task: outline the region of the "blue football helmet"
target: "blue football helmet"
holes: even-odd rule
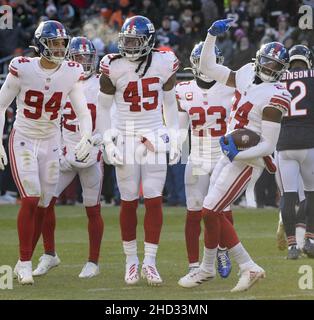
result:
[[[264,82],[274,82],[278,81],[283,73],[288,69],[289,65],[289,56],[287,51],[285,47],[281,43],[277,42],[272,42],[263,45],[257,52],[255,62],[255,71],[257,76]]]
[[[289,51],[289,58],[290,64],[292,61],[299,60],[300,60],[306,63],[308,68],[312,68],[313,64],[313,54],[312,52],[307,46],[303,45],[294,45]]]
[[[71,39],[69,49],[69,57],[70,59],[79,63],[83,65],[85,78],[88,78],[91,74],[95,72],[96,68],[96,50],[93,43],[88,39],[84,37],[75,37]]]
[[[48,60],[57,64],[60,64],[66,58],[70,40],[70,38],[64,26],[60,22],[52,20],[48,20],[40,23],[35,32],[34,41],[37,50],[40,55],[44,57]],[[64,45],[60,46],[53,41],[59,39],[64,39]]]
[[[204,44],[204,42],[199,42],[199,43],[195,45],[191,53],[190,58],[191,68],[194,76],[206,82],[212,82],[213,80],[209,78],[205,75],[199,70],[199,67],[201,52],[203,48]],[[224,60],[224,58],[221,52],[217,46],[215,46],[215,48],[216,60],[217,64],[223,64]]]
[[[135,61],[142,57],[146,56],[150,53],[153,48],[155,44],[155,30],[154,26],[151,21],[147,18],[143,16],[134,16],[127,19],[124,23],[119,34],[118,47],[120,54],[124,57],[131,61]]]

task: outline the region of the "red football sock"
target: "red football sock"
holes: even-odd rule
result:
[[[47,208],[39,207],[37,207],[37,209],[35,213],[35,221],[33,239],[33,253],[35,249],[39,239],[42,232],[43,221],[47,210]]]
[[[224,216],[233,226],[233,220],[232,211],[230,210],[231,211],[226,211],[222,212],[221,216],[222,215],[224,215]],[[224,242],[223,235],[222,231],[221,234],[219,243],[219,247],[222,248],[226,248],[226,244]],[[222,219],[221,217],[220,219]]]
[[[86,210],[88,218],[88,222],[89,242],[89,261],[98,264],[99,255],[104,228],[104,223],[101,214],[101,208],[99,203],[98,205],[91,207],[86,207]]]
[[[138,204],[138,199],[135,200],[131,201],[127,201],[121,200],[120,211],[120,220],[121,236],[123,241],[131,241],[136,239],[136,238],[137,217],[136,212]]]
[[[226,247],[229,249],[233,248],[236,245],[240,242],[238,238],[237,234],[234,227],[230,222],[223,214],[220,215],[221,233],[221,240],[225,247]]]
[[[220,215],[222,213],[215,212],[211,210],[204,208],[202,210],[202,215],[204,222],[206,230],[205,236],[204,239],[205,243],[205,247],[209,249],[216,249],[219,243],[221,230],[219,214]]]
[[[144,199],[145,211],[144,224],[145,238],[145,242],[154,244],[158,244],[159,242],[162,225],[163,220],[162,205],[162,197],[160,196],[161,197],[151,198],[150,199],[146,198]]]
[[[201,231],[201,227],[202,211],[189,211],[188,209],[186,217],[185,231],[185,235],[186,245],[189,263],[194,263],[199,262],[199,239]]]
[[[27,198],[22,198],[21,202],[21,206],[18,214],[17,223],[18,234],[19,238],[20,256],[20,261],[30,261],[32,256],[33,248],[33,239],[35,224],[35,214],[39,200],[39,197],[25,197]]]
[[[47,209],[44,219],[42,228],[42,232],[44,248],[46,254],[49,254],[54,255],[55,253],[55,241],[54,237],[56,222],[55,212],[54,208],[57,198],[53,197]]]

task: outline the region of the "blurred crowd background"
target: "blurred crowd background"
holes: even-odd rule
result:
[[[235,70],[247,63],[254,57],[261,44],[273,41],[280,41],[289,49],[295,44],[304,44],[314,50],[314,30],[302,30],[298,29],[299,9],[300,5],[305,4],[314,7],[314,0],[155,0],[14,0],[8,1],[0,0],[0,5],[9,5],[13,8],[14,18],[12,30],[0,30],[0,60],[12,55],[22,55],[32,43],[33,35],[40,21],[53,19],[61,21],[68,29],[71,35],[83,35],[93,41],[100,59],[104,54],[117,52],[117,40],[119,31],[125,19],[134,15],[143,15],[147,17],[154,23],[156,31],[156,47],[166,50],[171,50],[175,52],[181,63],[179,79],[184,79],[183,68],[189,66],[189,55],[194,45],[206,37],[207,30],[213,21],[223,18],[233,18],[235,21],[228,33],[218,37],[217,44],[225,58],[225,64]],[[185,205],[184,184],[184,164],[169,168],[165,191],[165,201],[170,205]],[[268,206],[277,206],[278,200],[274,177],[264,173],[257,183],[256,190],[257,205],[261,207]],[[106,165],[103,193],[104,205],[119,204],[119,195],[116,185],[112,167]],[[0,174],[0,202],[14,201],[8,191],[16,191],[8,167],[5,172]],[[61,198],[60,202],[71,204],[81,201],[79,182],[74,181]],[[4,139],[7,139],[14,120],[14,104],[7,112],[7,120]]]

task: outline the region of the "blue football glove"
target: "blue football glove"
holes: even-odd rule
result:
[[[225,144],[224,140],[225,138],[224,136],[221,137],[219,141],[222,151],[229,159],[232,162],[235,157],[239,152],[239,151],[237,148],[231,135],[228,135],[226,138],[227,138],[228,142],[228,144]]]
[[[235,19],[224,19],[222,20],[218,20],[214,22],[208,30],[209,34],[210,34],[213,36],[217,36],[217,35],[225,33],[230,27],[231,22],[235,21],[233,20]]]

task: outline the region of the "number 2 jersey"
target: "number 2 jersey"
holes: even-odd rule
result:
[[[147,131],[156,131],[163,126],[162,108],[163,96],[163,86],[168,80],[177,70],[179,66],[179,62],[173,53],[153,50],[151,53],[151,63],[143,77],[142,75],[147,63],[149,63],[150,57],[147,58],[138,71],[137,70],[140,64],[139,61],[132,62],[124,58],[116,58],[119,56],[112,54],[107,55],[100,61],[100,71],[109,78],[116,89],[114,100],[116,107],[114,116],[116,120],[115,126],[119,131],[129,134],[136,134]]]
[[[49,138],[60,132],[60,120],[61,114],[60,110],[61,106],[65,104],[68,95],[71,91],[74,85],[79,81],[83,79],[83,67],[79,64],[72,61],[65,61],[55,70],[42,69],[40,65],[40,58],[16,57],[11,62],[9,66],[9,71],[13,76],[17,77],[20,83],[20,90],[16,98],[17,109],[16,118],[14,125],[16,131],[30,138],[38,139]]]
[[[255,74],[253,62],[245,65],[236,72],[236,89],[228,125],[228,133],[236,129],[245,128],[249,129],[260,135],[261,133],[261,127],[264,107],[271,107],[280,110],[284,115],[289,111],[291,98],[290,94],[280,82],[263,82],[259,84],[254,83]]]
[[[221,149],[219,143],[219,138],[227,133],[227,123],[231,107],[232,99],[235,89],[216,82],[210,89],[203,89],[198,86],[196,80],[178,83],[176,87],[176,94],[181,108],[188,114],[191,131],[191,155],[192,161],[196,160],[211,161],[217,161],[221,155]],[[205,127],[205,129],[200,128]]]
[[[296,69],[288,71],[284,74],[281,80],[291,94],[292,96],[291,107],[289,113],[282,119],[280,135],[277,146],[277,151],[286,150],[307,149],[314,148],[314,94],[313,90],[314,86],[314,70],[310,69]]]

